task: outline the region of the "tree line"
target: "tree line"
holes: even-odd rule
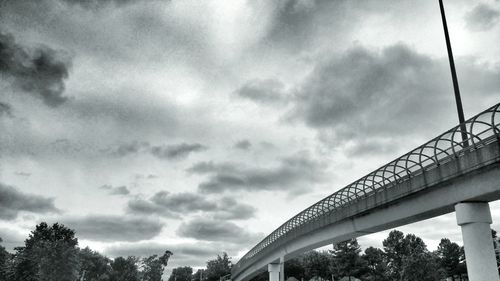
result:
[[[322,279],[326,280],[399,281],[437,281],[447,279],[458,281],[467,280],[466,261],[463,248],[446,238],[442,238],[436,251],[429,251],[422,239],[412,234],[405,234],[394,229],[383,242],[383,249],[369,247],[363,251],[355,238],[333,245],[333,250],[323,251],[311,251],[285,262],[285,279],[292,277],[301,280]],[[14,253],[7,252],[0,242],[0,281],[161,281],[165,267],[173,253],[167,249],[162,255],[153,255],[141,258],[133,256],[110,258],[88,248],[79,249],[75,231],[57,223],[50,226],[45,223],[39,223],[25,241],[24,246],[14,248]],[[221,277],[230,274],[232,266],[231,258],[225,252],[211,260],[207,261],[207,267],[194,272],[192,267],[184,266],[173,268],[168,281],[219,281]],[[263,272],[252,281],[268,281],[268,272]],[[492,236],[496,242],[496,231],[492,230]]]
[[[0,281],[161,281],[166,266],[173,253],[167,249],[162,255],[153,255],[142,258],[134,256],[109,258],[87,247],[82,249],[78,247],[78,240],[75,235],[75,231],[60,224],[56,223],[50,226],[46,223],[42,222],[30,233],[23,246],[14,248],[14,253],[9,253],[1,244],[2,240],[0,237]],[[215,259],[208,262],[203,281],[219,281],[219,277],[229,273],[231,268],[231,263],[228,254],[224,253]],[[192,267],[180,267],[173,270],[170,281],[192,281]],[[189,277],[184,278],[182,273],[188,273]]]
[[[437,281],[444,280],[463,281],[468,280],[464,248],[446,238],[441,239],[436,251],[429,251],[422,239],[413,234],[405,234],[399,230],[390,231],[388,236],[383,242],[383,249],[372,247],[362,250],[356,239],[352,239],[333,245],[333,250],[321,251],[311,251],[285,262],[285,279],[293,277],[299,280],[323,279],[328,280],[337,280],[388,281]],[[252,281],[263,281],[268,280],[268,272],[263,272]],[[496,231],[492,230],[492,238],[496,241]],[[500,265],[498,257],[496,262]]]

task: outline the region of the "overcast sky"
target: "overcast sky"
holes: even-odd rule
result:
[[[21,243],[39,221],[61,222],[76,230],[81,246],[89,246],[109,256],[154,254],[172,250],[171,266],[186,265],[199,267],[222,250],[237,258],[282,223],[311,204],[458,123],[437,0],[366,0],[362,1],[266,0],[197,1],[193,0],[0,0],[0,235],[9,249]],[[500,101],[500,1],[445,0],[466,118]],[[400,228],[420,236],[433,250],[443,236],[461,244],[460,231],[452,214]],[[359,238],[363,247],[380,245],[387,232]],[[494,226],[500,231],[500,204],[492,203]]]

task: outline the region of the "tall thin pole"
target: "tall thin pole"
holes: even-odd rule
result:
[[[456,72],[453,55],[451,46],[447,24],[443,2],[443,0],[439,0],[439,2],[444,32],[446,42],[449,61],[452,78],[454,90],[456,104],[460,126],[461,133],[464,146],[468,146],[467,138],[468,139],[465,123],[465,120],[463,110],[460,93],[457,75]]]

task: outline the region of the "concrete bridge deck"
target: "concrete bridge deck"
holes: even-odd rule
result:
[[[462,202],[488,202],[500,199],[500,103],[466,121],[465,126],[468,139],[462,140],[461,126],[455,127],[424,144],[376,170],[309,207],[286,222],[261,241],[235,264],[232,271],[232,280],[246,280],[267,269],[268,265],[280,263],[308,250],[367,234],[384,230],[452,212],[456,204]]]

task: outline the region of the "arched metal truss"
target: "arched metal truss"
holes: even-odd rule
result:
[[[327,217],[357,201],[406,181],[416,176],[424,173],[452,160],[460,157],[468,152],[472,151],[491,143],[500,141],[500,102],[466,121],[465,122],[467,139],[463,141],[461,126],[457,126],[383,166],[316,203],[296,215],[275,230],[255,246],[239,260],[234,269],[238,271],[250,266],[253,262],[266,252],[280,246],[290,238],[294,238],[303,233],[303,229],[316,224],[324,225]]]

